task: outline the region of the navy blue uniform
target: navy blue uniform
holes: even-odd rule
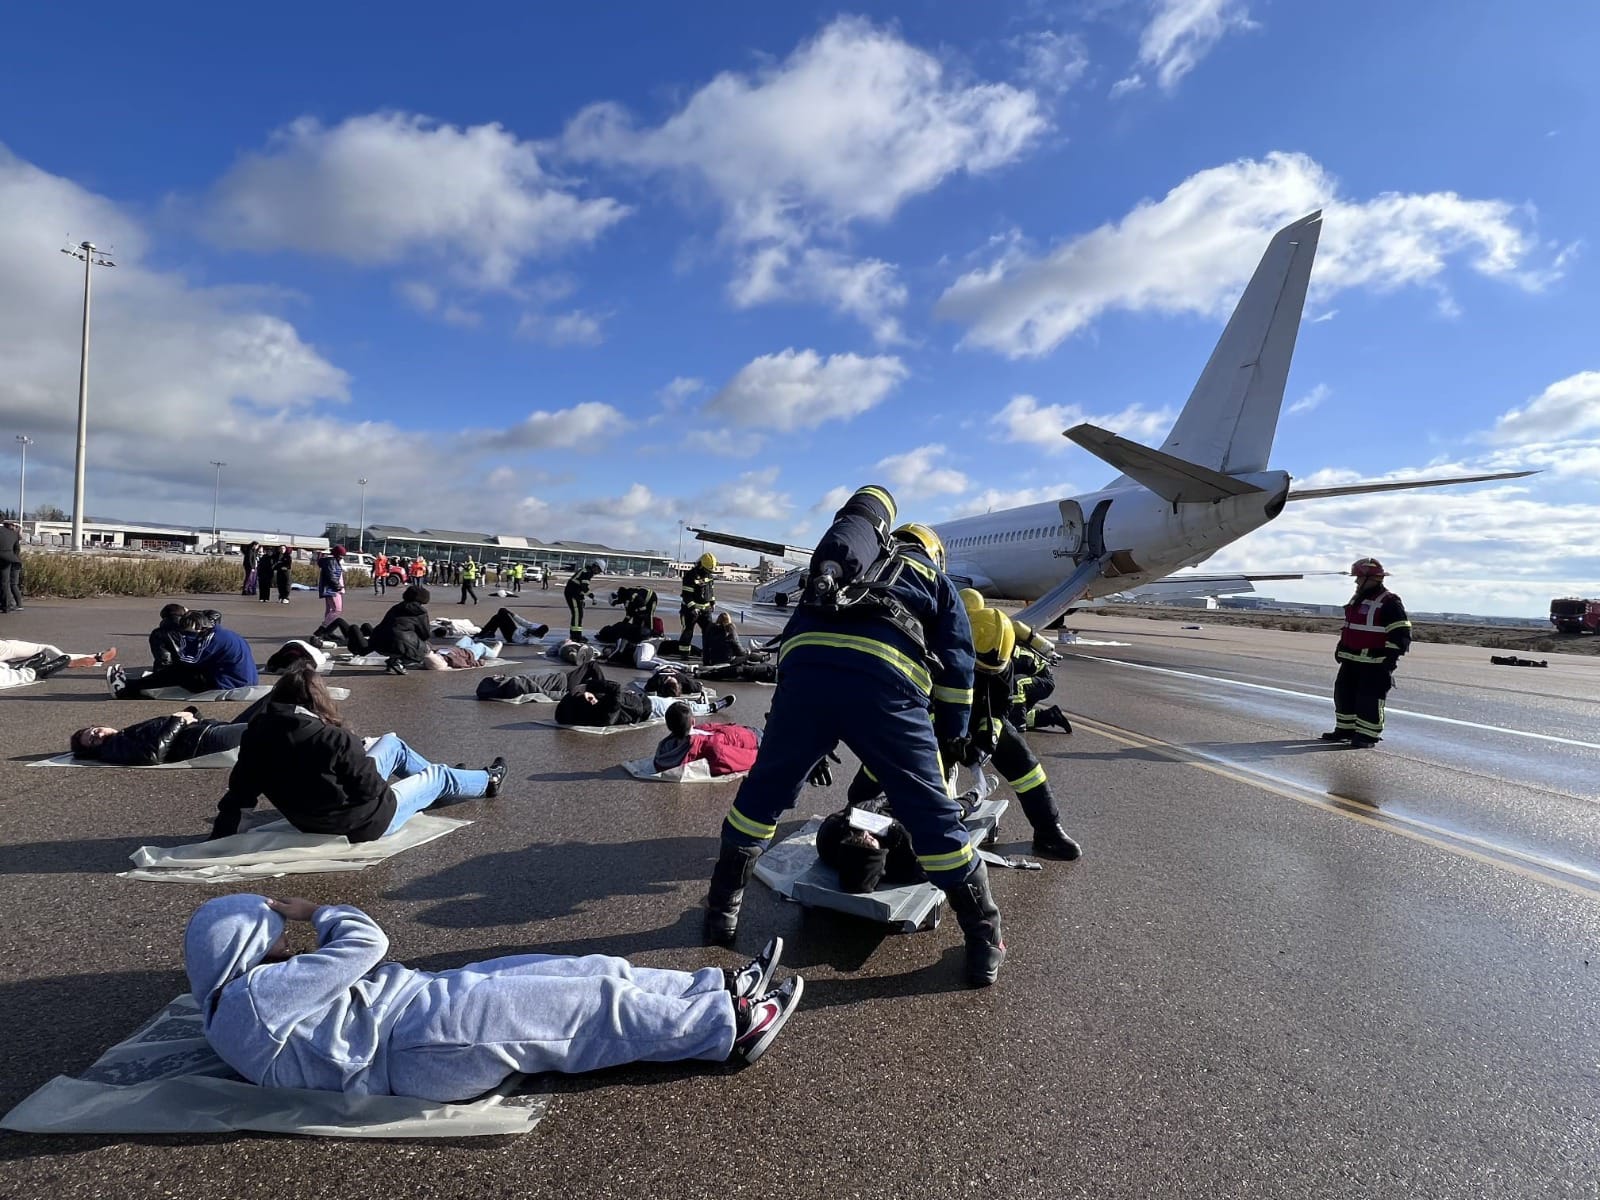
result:
[[[794,805],[815,763],[842,741],[879,779],[896,815],[910,835],[920,864],[932,882],[949,891],[968,877],[977,862],[956,801],[948,794],[939,754],[939,741],[961,738],[967,731],[973,694],[974,658],[969,620],[952,583],[921,554],[905,552],[907,565],[892,591],[924,625],[928,650],[938,661],[931,664],[907,635],[881,616],[849,617],[805,606],[797,610],[785,630],[779,654],[778,682],[757,761],[741,787],[721,831],[726,847],[761,848],[773,837],[778,818]]]

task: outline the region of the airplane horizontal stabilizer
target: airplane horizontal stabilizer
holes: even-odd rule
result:
[[[703,542],[747,550],[776,558],[801,561],[809,561],[813,552],[811,547],[799,547],[757,538],[690,527],[689,532]]]
[[[1521,478],[1540,473],[1534,469],[1511,472],[1421,480],[1369,482],[1322,488],[1291,489],[1287,496],[1289,501],[1359,495]]]
[[[1065,436],[1121,471],[1128,477],[1171,503],[1208,503],[1263,490],[1258,487],[1229,475],[1142,445],[1085,422],[1063,432]]]

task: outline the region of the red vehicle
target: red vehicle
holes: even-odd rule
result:
[[[1600,600],[1577,598],[1562,598],[1551,601],[1550,621],[1558,632],[1575,634],[1600,632]]]

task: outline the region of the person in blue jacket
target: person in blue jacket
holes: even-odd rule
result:
[[[574,957],[534,954],[500,958],[444,972],[427,972],[386,961],[389,939],[374,920],[356,907],[242,894],[213,898],[196,910],[184,934],[185,968],[208,1041],[224,1062],[255,1085],[332,1091],[355,1095],[399,1095],[443,1102],[468,1100],[496,1087],[514,1073],[580,1073],[633,1062],[699,1059],[756,1061],[770,1044],[800,1000],[804,983],[798,976],[770,987],[783,944],[775,938],[757,959],[738,972],[708,966],[692,973],[631,966],[625,959],[596,955]],[[316,949],[291,954],[285,934],[285,921],[310,922],[316,933]]]
[[[859,489],[839,511],[813,556],[807,592],[781,635],[777,684],[758,757],[721,826],[721,849],[707,895],[706,934],[715,943],[734,939],[748,872],[776,832],[776,823],[840,741],[849,747],[882,785],[928,879],[945,891],[966,938],[968,982],[981,987],[994,982],[1005,954],[998,910],[990,893],[988,879],[945,778],[940,743],[963,756],[974,686],[974,648],[966,610],[945,571],[944,544],[928,527],[909,523],[893,531],[895,504],[887,489],[871,486]],[[876,578],[879,589],[857,599],[850,585]]]
[[[121,664],[114,664],[107,670],[107,684],[112,697],[120,699],[136,699],[153,690],[175,686],[192,693],[248,687],[260,683],[251,647],[241,635],[222,626],[220,614],[213,610],[194,610],[185,614],[179,624],[178,661],[155,669],[135,678],[129,678]]]

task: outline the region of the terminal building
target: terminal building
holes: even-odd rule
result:
[[[590,559],[604,559],[609,575],[665,576],[673,570],[672,556],[654,551],[620,549],[597,543],[567,540],[546,542],[522,536],[439,529],[413,530],[402,526],[370,524],[363,530],[341,525],[329,525],[327,536],[353,550],[359,547],[372,554],[382,552],[391,556],[421,557],[431,563],[437,561],[460,561],[471,555],[479,564],[522,564],[533,569],[548,565],[553,572],[571,572]]]
[[[162,523],[110,520],[87,520],[83,526],[85,549],[116,549],[164,553],[220,553],[237,555],[244,545],[255,542],[265,546],[286,546],[309,555],[328,550],[330,543],[326,537],[281,531],[200,528]],[[33,545],[68,547],[71,543],[72,521],[36,519],[24,522],[22,527]]]

